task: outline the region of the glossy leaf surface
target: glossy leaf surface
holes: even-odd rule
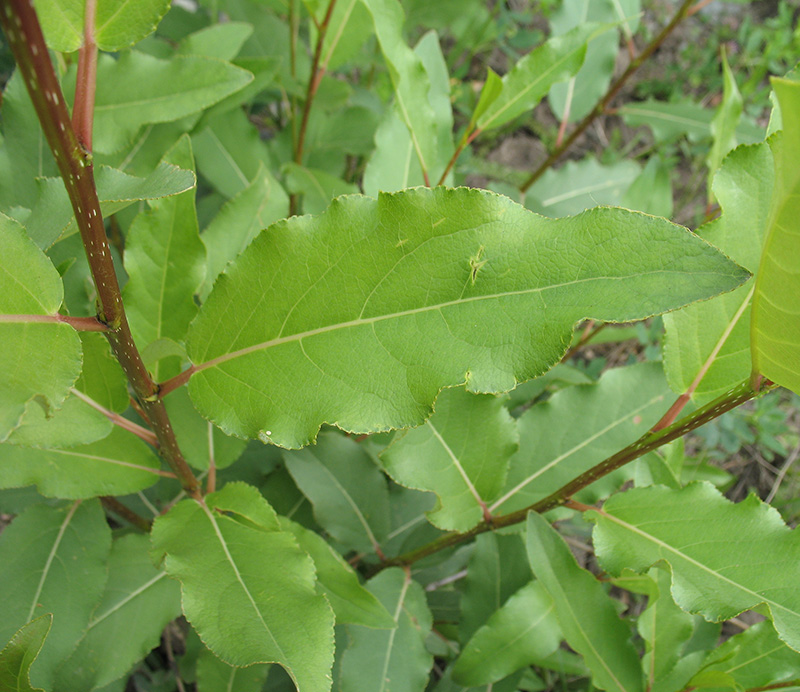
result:
[[[477,190],[436,188],[381,195],[378,200],[355,196],[336,200],[322,217],[299,217],[277,224],[258,236],[220,278],[190,330],[187,346],[195,368],[189,390],[200,411],[229,433],[267,439],[283,446],[298,447],[310,442],[324,421],[347,430],[365,432],[419,424],[430,414],[431,404],[441,388],[466,382],[470,392],[500,392],[541,373],[561,358],[574,323],[587,316],[607,321],[626,321],[665,311],[737,286],[747,274],[686,231],[661,220],[621,210],[599,208],[570,219],[546,220],[501,197]]]

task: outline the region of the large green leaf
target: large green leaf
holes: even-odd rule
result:
[[[378,200],[355,196],[336,199],[324,215],[282,221],[258,236],[218,280],[190,330],[186,346],[194,368],[189,390],[199,410],[226,431],[295,448],[311,442],[323,421],[347,430],[369,432],[423,423],[439,390],[466,382],[470,392],[501,392],[538,375],[562,358],[574,323],[586,317],[615,322],[639,319],[736,287],[748,274],[690,233],[666,221],[624,210],[599,208],[569,219],[549,220],[526,211],[508,199],[480,190],[435,188],[381,195]]]
[[[298,546],[291,534],[281,531],[275,513],[254,487],[232,482],[218,492],[206,495],[203,505],[191,499],[182,501],[154,523],[152,538],[155,554],[165,557],[164,565],[167,573],[181,581],[184,613],[211,650],[227,663],[238,666],[275,661],[285,668],[301,692],[326,692],[331,688],[330,670],[333,659],[333,615],[325,597],[316,593],[313,561]]]
[[[439,499],[436,509],[428,514],[428,519],[439,528],[464,532],[471,528],[484,518],[484,509],[499,493],[505,482],[509,459],[518,447],[518,434],[513,420],[499,397],[488,395],[475,395],[461,388],[445,389],[437,398],[436,411],[425,424],[395,437],[392,443],[381,455],[386,471],[399,483],[406,486],[435,492]]]
[[[793,649],[800,649],[800,599],[796,585],[796,566],[800,557],[797,535],[784,524],[777,511],[754,496],[734,505],[708,483],[700,482],[675,491],[661,486],[633,489],[606,502],[602,511],[592,515],[597,523],[594,534],[594,544],[603,567],[613,575],[628,567],[641,572],[662,559],[671,566],[673,577],[672,595],[682,608],[712,621],[724,620],[764,603],[769,610],[779,635]]]
[[[68,655],[89,621],[90,615],[101,596],[107,580],[106,564],[111,546],[111,533],[98,500],[57,507],[33,505],[4,530],[0,539],[0,582],[3,586],[3,597],[0,601],[0,641],[5,641],[19,628],[39,614],[49,612],[53,613],[53,626],[32,671],[32,682],[50,690],[55,668]]]
[[[39,617],[20,628],[0,653],[0,689],[18,692],[43,692],[42,688],[33,688],[30,683],[29,672],[43,645],[52,624],[52,614],[46,614]]]
[[[553,601],[539,582],[534,581],[523,587],[506,602],[470,640],[464,648],[453,669],[452,676],[455,681],[467,686],[475,686],[495,682],[553,652],[558,648],[562,637],[555,617]]]
[[[170,7],[170,0],[97,0],[95,9],[94,36],[97,45],[100,50],[112,52],[125,48],[138,42],[152,32]],[[85,0],[37,0],[36,8],[48,46],[54,50],[64,52],[73,52],[84,44]]]
[[[179,585],[163,572],[154,568],[148,554],[149,542],[147,535],[129,534],[114,541],[108,563],[108,580],[105,591],[90,620],[72,652],[56,672],[55,691],[92,690],[105,685],[121,676],[159,644],[161,633],[166,625],[181,614]]]
[[[757,277],[752,309],[751,344],[754,371],[800,394],[800,260],[800,233],[797,227],[797,220],[800,215],[800,170],[796,164],[800,153],[800,82],[774,79],[773,84],[783,117],[783,133],[775,158],[775,182],[765,242]]]
[[[193,297],[203,283],[206,260],[205,248],[200,239],[196,213],[194,192],[190,190],[178,196],[151,202],[151,209],[141,212],[132,223],[126,239],[125,268],[129,277],[123,296],[134,339],[143,349],[158,339],[183,340],[189,324],[198,309]],[[189,170],[194,168],[190,138],[185,135],[164,156],[163,162]],[[175,374],[181,364],[175,360],[154,362],[151,369],[154,380],[159,381]]]
[[[531,505],[556,491],[571,480],[637,439],[656,423],[670,404],[670,393],[659,363],[643,363],[607,371],[596,385],[571,387],[556,393],[549,400],[532,406],[518,420],[520,439],[519,451],[512,457],[507,481],[502,495],[490,506],[490,510],[505,513]]]
[[[254,78],[251,73],[226,62],[202,56],[183,56],[162,60],[137,51],[125,51],[116,59],[101,54],[97,69],[97,86],[94,127],[94,148],[101,153],[109,153],[119,150],[132,141],[141,126],[150,123],[169,122],[200,111],[243,87]]]
[[[630,640],[631,630],[619,617],[613,603],[602,586],[591,573],[580,568],[566,543],[541,515],[529,512],[527,526],[527,547],[532,570],[552,598],[557,618],[565,639],[572,649],[581,654],[592,673],[593,684],[602,689],[623,692],[642,692],[643,686],[638,655]]]
[[[5,440],[22,418],[27,402],[35,398],[48,411],[60,407],[81,370],[81,343],[76,331],[64,323],[4,323],[2,315],[56,315],[63,301],[63,287],[58,272],[49,260],[26,235],[24,229],[15,221],[0,213],[0,344],[0,441]]]
[[[34,484],[42,495],[49,497],[80,499],[103,495],[121,495],[140,491],[156,483],[162,474],[160,460],[146,444],[123,429],[115,427],[107,437],[88,444],[75,446],[68,449],[27,447],[14,445],[4,446],[0,458],[0,487],[5,488],[21,487]]]
[[[694,400],[701,404],[712,400],[746,378],[751,371],[750,338],[750,301],[753,287],[752,283],[711,300],[693,305],[665,316],[664,321],[667,336],[664,347],[665,368],[670,386],[678,393],[686,392],[704,367],[709,367],[695,389]],[[755,273],[758,268],[769,214],[773,183],[773,148],[775,140],[771,139],[769,143],[739,147],[727,157],[714,179],[714,193],[723,210],[721,217],[700,228],[698,234],[742,266]]]
[[[322,528],[332,537],[349,549],[372,554],[380,549],[380,543],[389,532],[389,506],[386,479],[365,450],[352,440],[332,431],[321,434],[317,445],[295,452],[285,453],[284,458],[288,469],[298,486],[313,504],[315,517]]]
[[[395,620],[397,627],[391,630],[374,630],[356,626],[348,626],[350,643],[343,655],[341,667],[340,692],[374,692],[382,690],[386,692],[418,692],[424,688],[434,659],[426,650],[425,641],[432,627],[432,619],[422,587],[406,572],[398,568],[391,568],[384,571],[367,583],[367,587],[378,599]]]

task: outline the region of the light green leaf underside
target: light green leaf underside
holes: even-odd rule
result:
[[[511,458],[508,478],[502,494],[490,506],[491,511],[505,513],[526,507],[548,496],[576,477],[636,440],[654,425],[669,406],[671,396],[659,363],[644,363],[607,371],[596,385],[571,387],[556,393],[548,401],[534,405],[518,419],[520,450]],[[588,491],[605,495],[611,490],[600,480],[597,486]]]
[[[717,348],[717,355],[696,389],[693,399],[700,404],[707,403],[748,377],[751,369],[750,338],[750,295],[754,285],[750,283],[729,293],[666,315],[664,321],[667,336],[664,347],[665,368],[670,386],[679,393],[686,391]],[[727,157],[714,179],[714,193],[723,210],[721,217],[701,227],[698,234],[754,274],[758,268],[769,214],[773,183],[773,138],[767,143],[739,147]]]
[[[444,389],[437,399],[435,412],[425,425],[412,429],[395,438],[392,443],[381,455],[385,468],[395,481],[408,487],[435,492],[439,498],[438,506],[427,515],[432,524],[444,530],[467,531],[484,518],[481,503],[487,504],[497,496],[505,481],[509,459],[518,447],[518,436],[515,423],[499,397],[473,394],[461,388]]]
[[[572,218],[549,221],[500,196],[480,190],[435,188],[380,195],[378,200],[355,196],[335,200],[325,214],[279,222],[260,234],[219,279],[191,327],[186,345],[196,370],[190,381],[190,393],[199,410],[230,434],[267,438],[284,447],[299,447],[312,440],[323,421],[351,431],[371,432],[419,424],[430,414],[432,402],[443,387],[464,384],[475,392],[501,392],[544,372],[563,356],[574,322],[589,317],[605,321],[632,321],[737,287],[748,275],[693,235],[664,220],[618,209],[597,208]]]
[[[137,201],[156,199],[179,194],[195,187],[195,176],[191,170],[185,170],[166,163],[160,163],[146,178],[140,178],[102,164],[95,167],[95,180],[102,212],[106,218]],[[38,199],[25,223],[26,231],[40,248],[46,249],[57,241],[78,232],[71,204],[61,178],[40,178],[36,181],[38,189]]]
[[[39,617],[20,628],[0,653],[0,689],[16,692],[45,692],[40,688],[32,688],[29,676],[31,666],[37,657],[43,645],[52,624],[53,614],[47,614]]]
[[[65,449],[42,449],[12,445],[4,446],[0,455],[0,488],[22,487],[34,484],[43,496],[76,499],[107,495],[122,495],[139,491],[154,484],[159,480],[161,472],[159,459],[145,443],[121,428],[115,427],[107,437],[98,441]]]
[[[219,492],[206,495],[204,507],[193,500],[185,500],[156,521],[151,535],[156,555],[165,555],[165,571],[181,581],[184,613],[208,647],[224,661],[236,667],[275,661],[285,668],[301,692],[327,692],[331,686],[330,671],[333,659],[333,613],[322,595],[316,593],[313,563],[290,534],[280,531],[273,511],[254,487],[232,482]]]
[[[368,582],[366,588],[372,592],[392,616],[398,627],[390,630],[373,630],[357,626],[348,626],[349,644],[343,655],[339,680],[341,692],[417,692],[424,689],[434,658],[426,651],[425,640],[432,628],[432,617],[427,605],[423,588],[401,569],[391,568],[385,570]]]
[[[209,650],[205,649],[200,654],[197,661],[197,669],[196,674],[198,689],[204,692],[243,692],[261,690],[265,682],[271,666],[267,664],[258,664],[242,668],[231,666],[220,659]]]
[[[0,441],[5,440],[13,429],[20,423],[27,403],[35,397],[48,410],[59,408],[81,371],[81,344],[77,333],[67,324],[0,323]],[[58,273],[50,261],[27,236],[24,230],[16,221],[0,214],[0,314],[22,314],[53,315],[59,310],[63,297],[63,287]]]
[[[114,541],[108,563],[109,578],[104,594],[71,654],[57,670],[55,692],[71,692],[77,690],[92,690],[105,685],[120,677],[158,645],[164,627],[181,614],[180,591],[178,584],[163,572],[154,568],[149,556],[149,538],[139,534],[128,534]]]
[[[51,690],[55,667],[69,654],[88,622],[92,611],[100,598],[107,580],[107,560],[111,545],[111,533],[98,500],[92,500],[59,507],[53,507],[40,504],[30,507],[5,529],[0,537],[0,582],[3,586],[3,597],[0,601],[0,641],[5,641],[20,627],[39,614],[51,612],[53,616],[53,627],[32,670],[32,683]]]
[[[527,526],[527,548],[532,570],[552,598],[557,618],[565,639],[571,648],[582,655],[587,666],[591,669],[593,684],[602,689],[623,692],[642,692],[643,688],[638,655],[630,640],[630,630],[619,617],[613,604],[602,585],[591,573],[580,568],[566,543],[541,515],[529,512]]]
[[[562,637],[556,619],[552,599],[539,582],[531,582],[515,593],[508,600],[471,639],[464,648],[453,669],[452,676],[455,681],[466,686],[474,686],[493,683],[553,652],[558,648]]]
[[[778,384],[800,394],[800,229],[797,222],[800,217],[800,170],[797,165],[800,152],[800,82],[775,79],[773,85],[783,116],[783,136],[779,142],[775,158],[775,183],[766,238],[753,299],[751,336],[752,340],[753,369]]]
[[[625,566],[641,572],[662,559],[670,565],[673,576],[672,593],[678,605],[711,621],[722,621],[761,604],[768,606],[779,635],[791,648],[800,649],[800,599],[796,586],[800,549],[796,534],[783,523],[778,512],[753,496],[737,504],[730,503],[710,483],[692,483],[679,491],[659,486],[631,490],[606,502],[602,512],[593,516],[597,523],[594,535],[594,543],[602,565],[612,574],[618,574]],[[747,555],[747,561],[740,560],[741,555]]]

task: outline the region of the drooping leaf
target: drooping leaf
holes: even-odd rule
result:
[[[108,581],[102,597],[71,654],[56,671],[55,691],[68,692],[75,690],[92,690],[103,686],[120,677],[158,645],[163,628],[181,613],[179,585],[163,572],[154,568],[148,554],[149,546],[148,537],[140,534],[128,534],[114,541],[108,563]]]
[[[187,347],[195,367],[189,390],[198,409],[228,433],[268,439],[287,448],[307,444],[326,420],[346,430],[365,432],[419,424],[429,415],[431,404],[441,388],[466,382],[470,392],[501,392],[542,373],[562,357],[574,323],[587,316],[605,321],[627,321],[668,310],[740,285],[747,274],[685,230],[658,219],[621,210],[598,208],[571,219],[549,220],[532,214],[505,198],[484,191],[436,188],[381,195],[378,200],[354,196],[337,199],[321,217],[294,217],[261,233],[218,280],[189,332]],[[246,310],[240,307],[244,295],[251,302]]]
[[[125,268],[129,277],[123,296],[134,339],[143,348],[159,339],[184,340],[187,328],[197,311],[194,295],[202,285],[206,260],[205,248],[200,239],[193,191],[189,190],[181,195],[151,202],[151,209],[141,212],[131,225],[126,239]],[[190,138],[184,135],[165,155],[163,162],[189,170],[194,168]],[[158,361],[150,368],[156,382],[178,373],[180,362]]]
[[[0,441],[5,440],[13,429],[19,424],[28,402],[35,398],[48,411],[60,407],[81,371],[81,343],[76,331],[64,323],[4,323],[0,317]],[[0,315],[54,315],[59,311],[63,297],[63,286],[57,271],[49,260],[26,235],[25,230],[15,221],[0,213]]]
[[[499,493],[505,482],[509,459],[518,447],[518,434],[514,422],[500,398],[489,395],[475,395],[461,388],[445,389],[437,399],[435,414],[424,424],[395,437],[392,443],[381,455],[385,468],[395,481],[406,486],[435,492],[439,499],[437,508],[428,514],[428,519],[439,528],[447,530],[467,531],[483,519],[483,510]]]
[[[108,436],[95,442],[65,449],[28,447],[13,445],[4,446],[0,455],[0,488],[13,488],[35,484],[39,492],[46,497],[57,497],[71,499],[81,499],[104,495],[121,495],[140,491],[156,483],[162,475],[160,460],[146,444],[122,428],[114,427]]]
[[[97,86],[94,125],[94,148],[100,153],[110,153],[119,150],[132,141],[141,126],[152,123],[169,122],[200,111],[242,88],[252,80],[252,74],[229,63],[202,56],[184,56],[163,60],[135,51],[124,51],[117,60],[105,55],[99,57],[97,69]]]
[[[381,689],[397,692],[418,692],[424,688],[434,659],[426,650],[425,640],[432,627],[432,619],[425,600],[425,595],[420,585],[411,579],[409,574],[398,568],[391,568],[385,570],[368,582],[367,587],[378,599],[395,620],[397,627],[391,630],[374,630],[357,626],[348,626],[350,644],[343,655],[339,684],[342,692],[374,692]]]
[[[52,624],[53,614],[47,614],[39,617],[20,628],[0,653],[0,689],[19,692],[45,692],[40,688],[33,688],[30,683],[30,668],[40,652]]]
[[[800,82],[775,79],[773,85],[783,116],[783,133],[775,158],[775,181],[763,252],[756,280],[751,319],[751,346],[754,371],[777,383],[800,394],[800,263],[800,234],[797,230],[797,220],[800,213],[800,171],[796,165],[800,152],[800,119],[789,116],[800,111]]]
[[[337,624],[344,623],[354,624],[377,629],[392,629],[397,626],[392,617],[374,595],[360,584],[357,575],[350,565],[319,535],[284,517],[279,517],[282,530],[289,532],[296,538],[300,547],[310,555],[315,565],[319,589],[329,601],[336,617]]]
[[[656,423],[670,404],[671,395],[659,363],[643,363],[607,371],[596,385],[578,386],[559,391],[545,402],[534,405],[518,419],[520,450],[512,457],[507,481],[503,493],[490,507],[491,511],[505,513],[526,507],[548,496],[579,475],[636,440]]]
[[[735,78],[731,70],[723,46],[721,50],[723,73],[723,93],[722,100],[711,123],[711,132],[713,140],[712,146],[707,159],[709,171],[707,185],[708,201],[712,202],[712,185],[715,173],[721,164],[724,158],[736,145],[736,129],[742,114],[743,106],[743,100],[737,86]]]
[[[284,458],[287,467],[298,486],[312,503],[316,520],[334,539],[351,549],[367,553],[374,553],[388,533],[389,523],[388,493],[385,478],[368,454],[352,440],[334,432],[322,433],[316,445],[297,452],[285,453]]]
[[[198,657],[196,674],[198,689],[204,692],[245,692],[249,690],[261,690],[269,672],[270,665],[258,664],[242,668],[229,665],[216,656],[209,649],[204,649]]]
[[[580,568],[566,543],[542,516],[531,512],[527,522],[527,547],[532,570],[552,598],[557,619],[565,639],[572,649],[581,654],[592,673],[592,683],[601,689],[625,692],[642,692],[643,686],[638,655],[630,640],[630,630],[619,617],[613,603],[602,586],[591,573]]]
[[[3,585],[3,597],[0,601],[0,641],[6,641],[19,628],[41,613],[53,613],[53,626],[32,669],[32,683],[51,690],[55,667],[68,655],[84,629],[104,589],[107,578],[106,564],[111,545],[111,533],[98,500],[55,507],[38,504],[30,507],[5,529],[0,537],[0,581]]]
[[[533,581],[515,593],[506,602],[470,640],[464,648],[453,669],[452,676],[455,681],[466,686],[474,686],[496,682],[541,658],[554,652],[560,644],[561,634],[555,617],[553,601],[539,582]]]
[[[724,620],[764,603],[769,610],[779,635],[791,648],[800,649],[800,600],[795,586],[793,567],[800,552],[797,536],[784,524],[777,511],[753,496],[737,504],[729,502],[710,483],[698,482],[677,491],[659,486],[635,489],[613,497],[605,503],[602,512],[592,515],[597,524],[594,534],[594,543],[600,562],[609,573],[618,574],[625,566],[641,572],[662,559],[670,565],[673,577],[672,595],[682,608],[712,621]]]
[[[181,581],[184,613],[208,647],[225,662],[237,666],[274,662],[284,667],[301,692],[327,692],[331,685],[330,670],[333,659],[333,614],[324,597],[316,593],[313,562],[298,546],[291,534],[281,531],[274,511],[254,487],[240,483],[229,483],[220,491],[205,496],[205,505],[186,499],[155,521],[151,536],[155,553],[165,558],[164,565],[167,573]]]
[[[693,398],[699,404],[707,403],[748,377],[751,369],[750,334],[752,282],[729,293],[664,316],[664,322],[667,336],[664,347],[665,368],[670,386],[678,393],[686,392],[716,350],[716,355],[696,388]],[[701,227],[697,233],[742,266],[755,273],[758,269],[769,214],[773,183],[773,139],[768,143],[739,147],[726,158],[714,181],[714,193],[723,210],[721,217]]]

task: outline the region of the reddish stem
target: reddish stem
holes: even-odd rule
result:
[[[146,533],[149,533],[152,527],[152,523],[113,497],[110,496],[100,497],[101,502],[105,509],[117,515]]]
[[[86,0],[84,16],[84,41],[79,51],[74,105],[72,122],[79,142],[87,152],[92,152],[93,119],[95,99],[97,62],[98,53],[94,35],[94,31],[96,8],[96,0]]]
[[[101,322],[95,317],[77,317],[59,314],[51,315],[5,314],[0,316],[0,323],[63,323],[68,324],[78,331],[109,332],[109,327]]]

